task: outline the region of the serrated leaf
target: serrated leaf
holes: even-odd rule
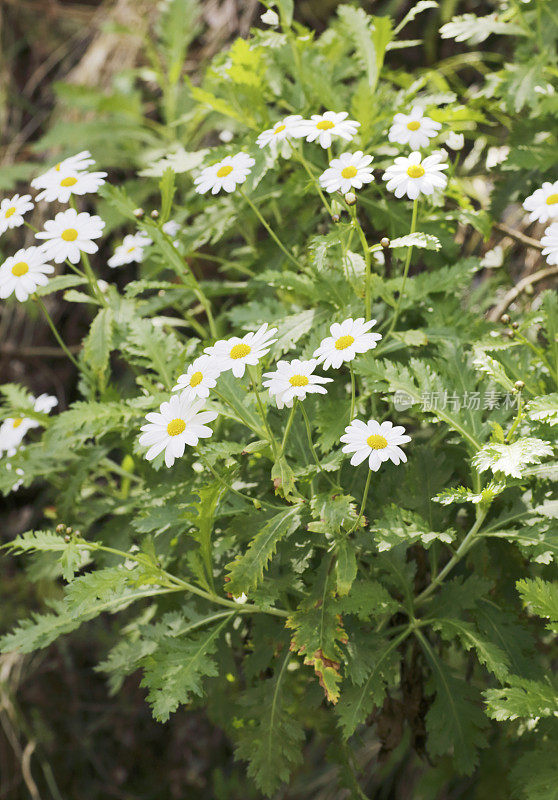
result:
[[[516,586],[519,593],[524,604],[528,606],[532,612],[539,616],[549,620],[548,627],[552,632],[558,632],[558,582],[552,582],[546,581],[541,578],[534,578],[532,579],[524,579],[517,581]]]
[[[113,315],[110,308],[102,308],[97,315],[91,324],[89,332],[83,343],[82,356],[85,362],[91,369],[99,381],[103,388],[105,384],[105,377],[109,364],[109,360],[113,339]]]
[[[263,574],[275,552],[278,544],[281,540],[291,535],[299,528],[301,521],[298,505],[288,508],[272,517],[251,542],[246,552],[238,557],[227,566],[231,581],[226,584],[227,591],[236,596],[247,594],[257,586],[263,578]]]
[[[491,443],[482,447],[472,460],[474,465],[481,473],[489,469],[495,474],[501,473],[512,477],[521,478],[525,467],[530,464],[539,464],[542,457],[553,455],[553,449],[549,443],[533,437],[523,437],[510,444]]]
[[[558,717],[558,688],[547,682],[530,680],[516,676],[512,676],[507,687],[499,689],[487,689],[484,693],[487,704],[487,712],[490,717],[500,722],[522,718],[531,720],[543,717]]]

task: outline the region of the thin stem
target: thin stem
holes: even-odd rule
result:
[[[248,421],[246,419],[232,403],[229,402],[225,396],[214,387],[213,391],[221,401],[235,412],[235,415],[239,417],[243,424],[255,433],[261,438],[265,438],[265,433],[262,429],[256,428]]]
[[[427,588],[416,598],[415,605],[421,603],[432,594],[438,585],[440,585],[448,574],[470,549],[477,534],[488,512],[488,508],[484,509],[479,509],[477,519],[463,540],[455,553],[445,566],[431,582]]]
[[[523,405],[521,391],[518,391],[518,399],[517,414],[515,420],[507,434],[505,438],[507,442],[511,442],[514,434],[522,418]]]
[[[356,208],[353,204],[349,208],[353,223],[357,231],[361,244],[365,261],[365,318],[367,322],[371,317],[371,292],[370,288],[371,274],[371,256],[370,251],[366,237],[358,219]]]
[[[392,321],[385,338],[384,341],[391,335],[397,321],[404,292],[410,264],[413,250],[412,246],[408,248],[403,274],[403,279]],[[410,234],[415,233],[418,213],[418,198],[413,201],[413,208]]]
[[[319,472],[323,475],[333,488],[337,490],[339,487],[332,481],[324,470],[323,470],[317,455],[313,444],[310,423],[305,409],[303,403],[299,402],[299,405],[302,412],[305,423],[309,447],[315,463]]]
[[[350,418],[349,422],[353,422],[352,421],[354,417],[356,397],[356,384],[354,371],[353,367],[352,362],[349,362],[351,378],[351,397]]]
[[[300,269],[300,265],[298,261],[283,244],[272,229],[255,205],[242,189],[238,189],[240,194],[248,204],[256,215],[261,223],[263,225],[275,242],[287,257]]]
[[[79,363],[74,357],[66,345],[58,332],[54,323],[47,310],[45,305],[40,297],[34,294],[34,299],[41,309],[58,343],[67,356],[78,370],[80,369]]]
[[[293,423],[294,418],[298,400],[299,399],[295,398],[288,420],[281,446],[281,453],[283,453],[285,449],[286,444],[291,427]]]
[[[358,517],[353,526],[349,532],[349,535],[357,528],[359,524],[362,517],[363,517],[368,495],[371,480],[372,472],[369,468],[361,505]]]
[[[267,432],[269,441],[273,451],[274,457],[277,457],[277,443],[269,425],[267,418],[260,396],[257,389],[254,372],[252,367],[249,367],[249,371],[252,388],[254,392],[261,417]]]
[[[257,503],[264,505],[270,508],[276,508],[274,509],[284,510],[285,506],[276,505],[260,499],[251,497],[249,495],[245,494],[234,488],[230,482],[229,482],[213,468],[205,458],[201,457],[201,461],[209,470],[217,480],[231,492],[245,500],[247,500],[252,504]]]
[[[293,147],[293,152],[307,173],[312,182],[316,187],[319,194],[322,200],[323,204],[330,216],[333,216],[333,211],[324,194],[318,181],[315,177],[307,161],[300,150]]]

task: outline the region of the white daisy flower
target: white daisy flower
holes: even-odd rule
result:
[[[415,151],[428,146],[431,138],[434,138],[442,127],[440,123],[433,120],[428,117],[423,116],[424,110],[415,105],[409,114],[398,113],[394,116],[393,123],[389,131],[388,137],[390,142],[395,142],[401,144],[408,144],[414,152]]]
[[[29,417],[23,416],[24,417],[6,418],[0,427],[0,457],[5,451],[9,457],[14,455],[21,443],[26,433],[30,430],[40,426],[40,422]],[[58,405],[58,401],[56,397],[44,393],[36,398],[31,395],[33,406],[35,412],[48,414],[54,407]]]
[[[54,396],[43,393],[34,399],[34,408],[35,412],[40,413],[49,414],[51,410],[58,405],[58,399]],[[36,423],[37,426],[40,423]]]
[[[529,218],[531,222],[538,221],[542,223],[546,222],[550,220],[558,219],[558,180],[553,183],[547,182],[543,182],[542,187],[538,189],[531,195],[526,198],[523,204],[523,208],[527,211],[531,212]]]
[[[68,173],[75,172],[79,172],[85,170],[96,162],[92,159],[89,151],[85,150],[73,156],[66,158],[42,174],[31,181],[32,188],[37,189],[45,189],[51,182],[53,173],[58,174],[62,172]]]
[[[396,465],[407,460],[405,452],[398,446],[411,441],[411,437],[405,434],[405,428],[401,426],[393,426],[393,422],[387,421],[380,423],[373,419],[366,422],[355,419],[345,429],[345,433],[339,440],[346,445],[341,449],[346,453],[353,453],[350,461],[351,465],[356,466],[360,464],[368,458],[370,470],[377,471],[383,462],[390,460]]]
[[[30,247],[16,252],[14,256],[8,257],[0,267],[0,298],[5,299],[13,293],[20,302],[26,301],[30,295],[34,293],[38,286],[45,286],[48,282],[47,275],[54,272],[54,266],[47,263],[47,256],[40,247]]]
[[[43,177],[44,188],[35,198],[36,201],[44,200],[48,202],[58,201],[62,203],[67,203],[72,195],[82,195],[94,193],[105,183],[106,172],[82,172],[66,170],[59,170],[53,169],[50,174]]]
[[[331,160],[329,167],[320,176],[319,180],[322,187],[330,193],[337,191],[345,194],[354,189],[361,189],[363,185],[373,181],[372,169],[369,165],[374,158],[369,155],[364,155],[361,150],[354,153],[344,153],[338,158]]]
[[[65,211],[57,213],[54,219],[45,222],[45,230],[36,234],[36,238],[45,240],[43,249],[48,258],[53,258],[56,263],[62,263],[67,259],[74,264],[79,263],[81,251],[90,254],[98,252],[98,245],[91,240],[101,237],[105,222],[98,216],[82,212],[78,213],[75,209],[68,209]]]
[[[8,229],[21,226],[24,222],[23,215],[35,206],[31,201],[31,195],[21,195],[17,194],[12,197],[3,199],[0,204],[0,234],[4,232]]]
[[[196,192],[202,194],[211,190],[212,194],[216,194],[222,189],[227,192],[233,192],[237,185],[243,184],[246,180],[255,162],[253,158],[244,153],[239,153],[233,156],[227,156],[217,163],[203,169],[201,173],[194,181],[196,188]]]
[[[267,379],[262,382],[263,386],[268,388],[270,397],[275,397],[278,409],[285,407],[291,408],[295,399],[304,400],[307,393],[315,393],[326,394],[327,390],[322,385],[332,381],[332,379],[312,374],[318,363],[315,359],[304,361],[296,359],[290,362],[280,360],[277,364],[276,372],[265,373],[263,377]]]
[[[322,148],[326,149],[331,146],[333,137],[339,137],[347,141],[351,141],[356,134],[360,123],[356,121],[347,119],[349,113],[328,111],[321,115],[312,115],[311,120],[301,120],[294,128],[292,134],[298,137],[305,138],[307,142],[318,141]]]
[[[405,195],[414,201],[420,194],[429,195],[433,193],[435,189],[444,189],[447,184],[447,176],[440,171],[448,168],[448,163],[442,163],[444,156],[443,151],[437,151],[423,160],[420,152],[414,151],[407,157],[396,157],[394,164],[388,167],[383,176],[383,180],[387,181],[387,189],[393,192],[399,198]]]
[[[185,373],[179,376],[177,382],[172,391],[180,391],[191,397],[207,398],[211,389],[215,388],[217,379],[220,373],[220,369],[217,365],[216,361],[207,355],[203,355],[195,360],[188,367]]]
[[[541,243],[544,247],[542,254],[546,256],[547,263],[550,265],[558,265],[558,221],[550,225],[545,231],[541,239]]]
[[[365,322],[363,318],[355,319],[349,318],[341,323],[333,323],[330,328],[331,336],[324,338],[313,354],[318,363],[323,363],[323,368],[328,370],[331,366],[335,369],[340,367],[342,363],[352,361],[358,355],[376,347],[376,342],[383,338],[380,334],[370,332],[371,328],[376,324],[376,320]]]
[[[261,149],[266,146],[273,146],[290,138],[295,135],[295,128],[303,119],[301,115],[290,115],[276,123],[273,127],[264,131],[257,137],[256,142]]]
[[[268,324],[264,323],[257,332],[251,332],[242,337],[232,337],[226,340],[219,340],[212,346],[205,349],[205,353],[214,359],[217,367],[222,372],[232,370],[234,376],[238,378],[243,377],[247,365],[255,366],[263,356],[269,352],[270,346],[277,340],[272,336],[277,332],[277,328],[268,329]]]
[[[170,400],[162,403],[158,412],[151,412],[146,415],[147,423],[140,428],[144,432],[139,438],[140,445],[149,447],[145,455],[146,460],[151,461],[164,450],[166,466],[170,468],[173,464],[176,458],[183,456],[186,445],[195,446],[201,438],[209,438],[212,434],[212,430],[205,424],[213,421],[217,416],[217,412],[205,408],[205,400],[189,397],[184,393],[180,395],[173,395]]]
[[[152,240],[143,233],[141,233],[125,235],[121,245],[116,246],[113,254],[108,260],[108,266],[113,268],[134,262],[141,263],[144,258],[144,249],[151,244]]]

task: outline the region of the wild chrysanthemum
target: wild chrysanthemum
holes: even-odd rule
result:
[[[523,208],[530,213],[529,218],[531,222],[537,221],[544,223],[550,220],[558,219],[558,180],[553,183],[547,182],[543,182],[542,186],[524,200]]]
[[[44,189],[35,197],[36,201],[44,200],[48,202],[59,201],[57,202],[67,203],[72,195],[82,195],[94,193],[105,183],[106,172],[80,172],[72,170],[55,170],[51,171],[50,175],[44,176]]]
[[[273,336],[277,332],[277,328],[268,329],[268,324],[264,323],[257,332],[251,332],[242,337],[232,337],[226,340],[219,340],[213,346],[206,348],[205,353],[212,358],[221,373],[231,369],[234,376],[238,378],[242,377],[247,366],[256,366],[260,359],[269,352],[270,347],[276,340]]]
[[[30,295],[36,291],[37,287],[47,285],[48,281],[47,275],[54,273],[54,266],[46,262],[48,258],[41,247],[30,247],[18,251],[12,256],[8,257],[0,267],[0,298],[5,299],[13,293],[20,302],[26,301]]]
[[[354,153],[344,153],[338,158],[332,160],[326,170],[320,176],[319,180],[322,187],[330,193],[339,191],[345,194],[353,189],[361,189],[363,185],[369,183],[374,180],[370,165],[373,159],[371,155],[364,155],[361,150]]]
[[[413,151],[429,146],[430,138],[434,138],[442,127],[440,123],[424,116],[424,110],[415,105],[411,110],[409,114],[397,113],[394,117],[393,123],[388,134],[389,141],[401,144],[408,144]]]
[[[440,150],[423,159],[419,151],[414,151],[407,157],[396,157],[394,164],[388,167],[383,176],[383,180],[387,182],[387,189],[393,192],[399,198],[405,195],[413,200],[417,199],[421,194],[428,195],[432,194],[435,189],[444,189],[447,184],[447,176],[441,172],[449,167],[448,163],[443,163],[444,155]]]
[[[370,332],[371,328],[376,324],[376,320],[365,322],[364,318],[354,319],[350,318],[340,323],[333,323],[330,328],[331,336],[324,338],[313,354],[318,363],[323,363],[324,370],[332,367],[336,369],[340,367],[342,363],[352,361],[357,355],[376,347],[376,343],[383,337],[379,334]]]
[[[147,423],[140,428],[143,432],[139,439],[140,445],[149,447],[145,455],[146,459],[150,461],[165,450],[165,465],[170,468],[174,463],[175,459],[183,456],[186,445],[195,446],[201,438],[209,438],[212,434],[212,430],[205,424],[213,421],[217,416],[217,412],[205,408],[205,399],[190,398],[183,394],[171,396],[170,400],[162,403],[158,412],[153,412],[146,415]]]
[[[345,428],[345,434],[339,439],[346,445],[341,449],[346,453],[353,453],[350,461],[351,465],[356,466],[368,459],[369,467],[372,471],[377,471],[383,462],[390,460],[397,465],[402,462],[407,462],[407,457],[399,445],[410,442],[412,438],[405,434],[405,428],[401,426],[395,426],[389,421],[379,422],[372,419],[367,422],[356,419]]]
[[[113,268],[134,262],[140,263],[143,261],[145,248],[151,244],[152,240],[141,232],[136,234],[130,234],[125,236],[121,244],[116,247],[113,254],[108,260],[108,266]]]
[[[360,123],[356,121],[347,119],[349,113],[328,111],[323,114],[312,115],[311,120],[302,120],[293,127],[293,133],[296,137],[305,138],[307,142],[318,141],[322,148],[326,149],[331,146],[334,137],[338,137],[350,142],[356,134]]]
[[[220,371],[216,361],[208,355],[203,355],[191,363],[184,374],[180,375],[175,386],[173,387],[173,391],[180,391],[191,397],[207,398],[211,389],[215,388]]]
[[[44,173],[38,176],[31,181],[31,187],[35,189],[45,189],[50,184],[53,174],[80,172],[86,169],[95,163],[89,151],[85,150],[77,154],[61,161]]]
[[[92,240],[99,238],[102,234],[105,223],[99,216],[77,211],[72,209],[57,213],[54,219],[45,222],[45,230],[36,234],[36,238],[45,240],[42,248],[46,254],[47,258],[51,258],[57,263],[61,263],[67,259],[74,264],[79,263],[81,251],[90,254],[98,252],[98,245]]]
[[[21,196],[17,194],[12,197],[3,199],[0,203],[0,234],[11,228],[20,227],[24,222],[24,214],[31,210],[35,205],[31,202],[31,197],[29,194]]]
[[[23,417],[6,418],[0,426],[0,457],[4,452],[9,456],[15,455],[25,435],[29,430],[39,427],[40,423],[36,420],[30,417],[22,416]],[[48,414],[58,403],[57,398],[46,394],[41,394],[38,398],[33,398],[33,407],[36,412]]]
[[[327,392],[323,385],[332,381],[332,379],[313,374],[318,362],[314,359],[303,361],[296,359],[290,362],[280,360],[276,366],[276,371],[264,374],[263,386],[268,388],[270,397],[275,397],[278,408],[292,407],[294,399],[304,400],[307,393],[315,393],[326,394]]]
[[[550,265],[558,265],[558,221],[550,225],[545,231],[541,239],[541,243],[543,246],[542,254],[546,256],[547,263]]]
[[[291,138],[295,135],[295,128],[303,119],[301,115],[290,115],[276,123],[273,127],[264,131],[257,137],[256,142],[259,145],[260,149],[266,146],[275,146],[282,142]]]
[[[216,194],[222,189],[227,192],[233,192],[237,185],[243,184],[246,180],[255,162],[253,158],[244,153],[239,153],[233,156],[227,156],[217,163],[203,169],[201,173],[194,181],[196,188],[196,192],[202,194],[211,190],[211,194]]]

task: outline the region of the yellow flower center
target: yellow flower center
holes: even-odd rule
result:
[[[63,162],[59,162],[59,163],[55,165],[54,169],[57,171],[61,171],[60,170],[62,163]]]
[[[349,335],[344,335],[339,338],[335,343],[335,348],[338,350],[343,350],[347,348],[354,343],[355,340],[353,336]]]
[[[12,206],[5,212],[5,218],[7,219],[14,215],[16,211],[16,207]]]
[[[420,127],[420,122],[416,120],[414,120],[407,123],[407,128],[412,131],[417,131]]]
[[[306,376],[298,374],[294,374],[289,380],[290,384],[294,387],[302,387],[308,385],[309,380]]]
[[[239,359],[244,357],[248,355],[251,351],[251,347],[246,344],[242,343],[241,344],[237,344],[231,349],[230,354],[230,358],[235,359]]]
[[[203,379],[203,375],[201,371],[197,371],[191,376],[190,381],[190,386],[193,388],[197,386],[201,383]]]
[[[321,121],[317,123],[316,127],[320,130],[328,130],[335,127],[335,123],[334,123],[329,120],[321,120]]]
[[[374,450],[380,450],[386,448],[388,444],[387,440],[382,436],[378,434],[372,434],[366,440],[369,447]]]
[[[274,131],[274,134],[277,134],[285,130],[286,129],[286,125],[282,124],[276,127]]]
[[[26,262],[20,261],[13,265],[12,270],[12,274],[16,277],[21,277],[26,274],[29,270],[29,266]]]
[[[19,427],[22,423],[23,422],[23,418],[15,418],[13,421],[13,428],[15,429]]]
[[[357,168],[351,165],[346,167],[342,169],[341,174],[343,178],[349,179],[355,177],[357,174]]]
[[[64,241],[71,242],[76,240],[78,236],[77,230],[70,228],[62,232],[61,237]]]
[[[233,167],[229,165],[225,165],[225,166],[220,167],[216,174],[218,178],[223,178],[227,176],[233,171]]]
[[[134,246],[129,247],[126,251],[128,253],[129,253],[133,252],[136,248],[135,244]]]
[[[418,164],[413,164],[408,167],[407,172],[408,176],[414,179],[420,178],[425,174],[425,170],[423,166]]]
[[[186,428],[186,424],[184,420],[180,418],[175,418],[168,423],[167,428],[167,432],[169,436],[173,437],[178,435],[182,433]]]
[[[75,185],[77,182],[77,178],[73,177],[68,177],[63,179],[59,184],[63,187],[69,187]]]
[[[554,194],[549,195],[546,200],[546,204],[549,205],[553,205],[557,203],[558,203],[558,193],[554,193]]]

